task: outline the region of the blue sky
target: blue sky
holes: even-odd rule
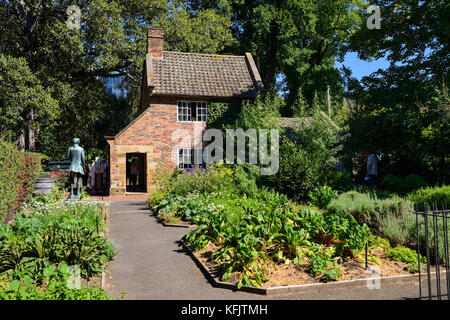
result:
[[[352,75],[360,81],[362,77],[367,76],[379,69],[386,69],[389,67],[389,63],[387,60],[383,59],[374,60],[370,62],[358,59],[357,54],[358,53],[352,52],[346,54],[345,58],[343,63],[335,63],[336,67],[341,68],[342,65],[344,65],[352,71]]]

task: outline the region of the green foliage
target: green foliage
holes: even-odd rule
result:
[[[66,23],[68,19],[67,9],[70,4],[66,1],[0,2],[0,16],[2,52],[0,67],[1,82],[11,84],[0,88],[0,129],[3,134],[5,127],[12,132],[8,136],[18,134],[10,128],[21,122],[26,124],[18,129],[37,127],[45,130],[35,131],[42,152],[48,155],[54,160],[64,159],[67,146],[73,136],[79,137],[83,147],[87,150],[94,148],[103,150],[106,146],[105,135],[114,135],[138,115],[140,108],[140,91],[142,76],[142,67],[146,52],[148,26],[160,26],[166,28],[164,50],[211,53],[220,53],[233,43],[229,17],[210,9],[191,10],[187,5],[179,1],[155,0],[112,1],[106,0],[90,1],[82,0],[75,3],[81,10],[81,29],[69,29]],[[127,94],[127,98],[115,98],[106,93],[101,80],[106,77],[114,77],[123,86]]]
[[[174,3],[168,2],[168,9],[160,20],[155,24],[165,29],[165,37],[167,44],[173,51],[207,53],[217,53],[222,51],[228,46],[232,45],[234,38],[229,28],[230,20],[226,15],[220,15],[217,11],[210,9],[202,9],[198,10],[194,13],[188,9],[186,4]]]
[[[336,214],[343,217],[351,215],[360,223],[366,223],[374,232],[378,232],[390,241],[394,243],[405,243],[409,238],[409,230],[414,221],[413,207],[411,202],[397,197],[385,199],[378,199],[367,194],[363,194],[353,191],[341,195],[336,199],[331,201],[327,208],[328,214]]]
[[[51,122],[58,116],[58,104],[56,100],[52,98],[50,90],[44,87],[41,82],[30,69],[25,58],[16,58],[0,53],[0,83],[8,85],[0,85],[0,131],[3,135],[8,134],[10,138],[15,140],[21,134],[25,134],[24,129],[30,127],[37,129],[46,129]]]
[[[213,101],[208,103],[208,124],[211,128],[215,128],[223,130],[227,127],[232,126],[237,120],[240,114],[242,106],[242,102],[223,102]]]
[[[233,183],[222,188],[205,189],[202,185],[189,181],[190,188],[184,187],[174,188],[172,179],[180,179],[178,174],[171,178],[162,173],[158,192],[149,198],[149,204],[157,213],[159,219],[168,222],[176,222],[180,220],[189,220],[198,226],[184,237],[184,241],[195,250],[203,250],[211,243],[217,248],[210,257],[211,262],[216,265],[223,281],[229,281],[233,275],[238,274],[237,286],[251,286],[258,287],[267,281],[268,266],[275,263],[294,264],[324,282],[337,280],[343,276],[336,261],[348,257],[361,259],[365,246],[390,248],[389,240],[371,235],[368,225],[359,223],[351,214],[323,214],[319,208],[300,205],[289,200],[287,196],[266,188],[255,187],[254,191],[248,193],[249,185],[256,185],[252,170],[257,170],[252,166],[235,166],[217,165],[211,169],[214,174],[230,177]],[[223,184],[219,181],[213,180],[204,183]],[[374,257],[370,257],[370,262],[381,263]],[[333,194],[332,190],[324,188],[326,194]]]
[[[447,239],[444,235],[445,225],[443,219],[438,217],[436,221],[430,216],[428,216],[427,221],[427,225],[423,216],[419,215],[418,220],[418,229],[414,220],[409,227],[409,232],[410,238],[415,240],[419,237],[419,242],[421,246],[420,251],[421,249],[422,255],[426,253],[425,243],[428,241],[431,256],[430,258],[435,261],[439,258],[441,262],[444,261],[446,249],[445,248],[446,239]],[[450,226],[447,221],[446,225],[447,229],[447,238],[450,233]],[[409,246],[416,245],[416,242],[412,241],[408,244]],[[428,228],[428,237],[426,234],[426,228]],[[438,246],[436,248],[436,241],[438,242]]]
[[[335,215],[325,216],[315,211],[305,208],[296,211],[296,207],[291,205],[285,196],[270,191],[261,191],[252,198],[233,197],[233,194],[213,194],[206,200],[202,200],[204,211],[193,216],[193,221],[198,227],[185,236],[185,240],[197,250],[203,249],[211,242],[220,247],[213,255],[212,260],[220,266],[223,280],[228,280],[233,272],[240,272],[240,277],[237,285],[249,285],[258,286],[267,280],[266,276],[265,264],[269,264],[274,262],[299,264],[314,275],[320,277],[322,281],[338,280],[341,271],[336,268],[336,259],[340,256],[356,256],[362,251],[368,239],[369,231],[368,226],[360,226],[353,217],[343,218]]]
[[[407,247],[401,246],[399,245],[394,248],[390,248],[386,250],[385,254],[387,258],[391,259],[391,260],[404,262],[409,264],[411,266],[407,269],[412,273],[419,271],[418,270],[418,260],[419,260],[417,252]],[[420,255],[420,263],[426,263],[426,258]]]
[[[14,273],[10,273],[9,277],[0,276],[0,300],[112,300],[103,289],[83,285],[80,289],[70,289],[67,284],[70,276],[68,266],[64,262],[57,265],[50,265],[43,270],[39,278],[42,278],[42,282],[38,282],[32,277],[36,275],[31,275],[18,272]]]
[[[279,169],[277,174],[267,177],[271,185],[277,190],[286,194],[293,199],[303,201],[308,200],[308,193],[317,187],[333,180],[337,160],[335,155],[342,147],[338,145],[339,139],[339,135],[337,131],[323,115],[319,110],[316,104],[313,110],[310,110],[310,116],[303,119],[302,126],[295,128],[295,134],[297,142],[283,138],[279,152]]]
[[[338,195],[337,191],[333,190],[331,187],[327,186],[324,186],[316,188],[314,190],[309,192],[308,195],[310,199],[309,203],[313,206],[316,206],[322,209],[326,208],[326,207],[330,202],[331,200],[336,199]]]
[[[55,187],[58,188],[60,190],[68,190],[68,189],[70,186],[70,173],[68,172],[62,172],[58,174],[58,176],[54,179]]]
[[[360,27],[349,42],[349,48],[357,52],[360,58],[367,60],[385,57],[390,63],[386,70],[380,70],[359,81],[347,74],[348,95],[354,102],[349,122],[351,137],[349,141],[349,147],[356,152],[367,149],[376,150],[392,155],[387,172],[403,177],[414,171],[434,184],[448,183],[449,176],[448,149],[450,143],[449,126],[450,115],[448,111],[449,101],[448,87],[449,79],[448,68],[441,67],[448,64],[448,55],[447,24],[448,8],[444,0],[418,2],[406,0],[393,1],[385,0],[378,0],[371,3],[380,6],[382,14],[382,27],[376,31]],[[417,36],[411,38],[409,34],[412,28]]]
[[[18,210],[25,201],[29,199],[33,191],[35,182],[41,170],[40,161],[40,156],[36,154],[22,152],[17,150],[15,146],[0,139],[0,166],[2,169],[0,172],[0,222],[8,218],[12,218],[12,214]]]
[[[234,179],[233,175],[234,171],[226,165],[220,164],[214,164],[209,166],[208,170],[202,169],[195,169],[191,171],[181,172],[177,172],[166,186],[169,192],[179,195],[185,195],[191,192],[196,191],[200,192],[200,193],[231,189],[234,185],[233,181]]]
[[[386,199],[391,197],[393,194],[386,190],[378,189],[374,189],[365,185],[357,185],[353,187],[351,191],[354,191],[360,193],[365,194],[372,198],[382,199]]]
[[[450,186],[446,185],[439,187],[429,187],[420,189],[413,192],[407,195],[407,198],[418,206],[419,210],[424,210],[424,203],[428,203],[429,206],[432,206],[433,203],[436,202],[439,208],[445,201],[449,202],[450,198]]]
[[[403,179],[390,174],[388,174],[384,180],[384,185],[385,189],[400,195],[404,195],[413,191],[427,186],[428,184],[424,179],[417,175],[412,174]]]
[[[317,276],[323,274],[333,262],[333,257],[335,249],[330,247],[326,248],[327,247],[320,246],[314,254],[313,254],[309,257],[310,269],[311,273],[313,276]]]
[[[11,270],[26,270],[36,273],[40,273],[50,264],[64,262],[70,265],[78,265],[85,276],[86,273],[88,261],[93,275],[102,272],[105,264],[118,252],[107,239],[97,234],[97,220],[99,224],[99,232],[105,228],[101,215],[101,209],[99,204],[80,201],[76,203],[65,202],[47,203],[35,202],[16,216],[14,225],[0,227],[0,272]]]
[[[254,101],[245,101],[242,106],[241,112],[235,124],[235,128],[240,128],[244,130],[251,129],[279,129],[279,118],[280,120],[279,106],[276,97],[272,95],[267,95],[263,98],[259,97]]]
[[[284,138],[279,150],[279,169],[277,174],[268,177],[271,186],[277,190],[287,195],[291,198],[297,200],[307,200],[308,193],[320,185],[319,179],[322,172],[320,162],[314,159],[312,155],[303,150],[301,146],[295,142],[285,139]]]
[[[338,170],[333,170],[335,171],[330,171],[327,178],[327,184],[331,187],[336,190],[343,191],[349,191],[352,187],[352,181],[350,172]],[[372,190],[373,192],[373,189],[369,189]]]

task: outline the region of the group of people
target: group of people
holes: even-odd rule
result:
[[[366,174],[364,178],[366,185],[372,188],[376,188],[378,172],[378,156],[374,153],[369,150],[365,150],[363,154],[367,157],[366,166]],[[344,163],[342,159],[342,154],[341,154],[339,155],[338,156],[338,164],[336,165],[336,169],[340,171],[345,171],[345,168]],[[355,170],[351,173],[355,176],[359,173]]]
[[[90,191],[97,192],[104,191],[107,184],[108,172],[108,164],[106,160],[99,158],[101,157],[96,157],[96,159],[92,162],[90,166],[86,162],[85,167],[85,174],[87,178],[87,186]]]

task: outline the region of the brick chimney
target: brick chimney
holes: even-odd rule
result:
[[[162,59],[164,31],[164,29],[160,28],[148,28],[147,47],[147,53],[152,55],[152,58],[158,59]]]

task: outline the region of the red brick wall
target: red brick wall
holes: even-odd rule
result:
[[[206,129],[206,123],[182,122],[177,122],[177,99],[161,98],[150,97],[150,107],[146,109],[140,117],[123,132],[117,137],[115,143],[118,145],[148,145],[153,146],[153,151],[155,155],[159,155],[159,159],[164,163],[170,165],[175,165],[171,160],[171,152],[177,146],[177,141],[171,141],[172,134],[175,130],[180,129],[188,130],[193,139],[193,143],[198,142],[201,137],[194,137],[194,125],[196,125],[200,133]],[[186,147],[190,147],[193,145],[182,145]]]
[[[147,53],[151,53],[154,58],[162,58],[163,46],[164,30],[160,28],[149,28],[147,32]]]

